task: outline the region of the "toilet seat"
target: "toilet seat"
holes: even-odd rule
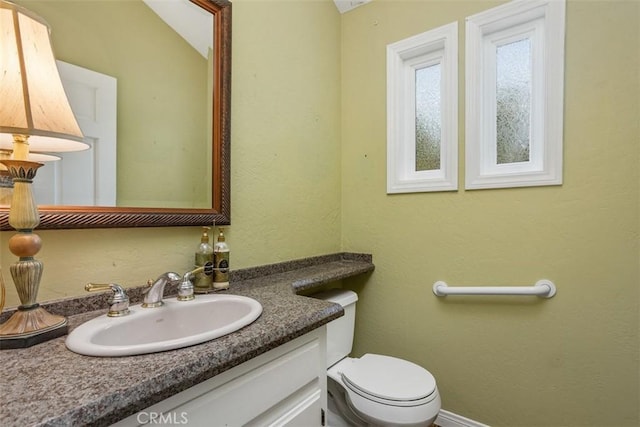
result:
[[[435,397],[436,385],[435,378],[425,369],[411,362],[393,357],[373,354],[366,354],[360,358],[355,360],[343,369],[341,373],[343,382],[347,388],[365,398],[381,404],[406,407],[426,404]]]
[[[358,359],[345,358],[328,371],[329,376],[340,381],[348,397],[347,404],[355,414],[372,425],[429,425],[436,417],[441,406],[440,398],[434,377],[425,369],[408,361],[388,356],[372,354],[366,354]]]

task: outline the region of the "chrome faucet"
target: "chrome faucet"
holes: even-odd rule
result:
[[[173,272],[167,272],[158,277],[145,292],[144,300],[141,307],[148,308],[158,307],[163,305],[162,299],[164,294],[164,288],[168,283],[175,284],[179,283],[182,279],[181,276]]]

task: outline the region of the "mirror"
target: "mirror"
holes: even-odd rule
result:
[[[170,68],[184,68],[189,60],[171,50],[168,42],[142,32],[141,14],[131,12],[135,0],[129,2],[63,1],[56,7],[54,1],[14,0],[46,19],[51,26],[55,53],[58,59],[117,77],[117,181],[117,202],[114,207],[102,202],[95,206],[72,204],[63,205],[39,205],[41,220],[39,229],[92,228],[156,226],[191,226],[230,223],[229,160],[230,125],[231,3],[227,0],[190,0],[199,12],[206,11],[213,23],[213,29],[198,31],[209,33],[200,62],[206,64],[191,77],[187,74],[177,78],[151,60],[153,51],[164,52]],[[98,21],[115,31],[112,36],[99,38],[100,30],[94,25],[95,32],[90,36],[73,33],[66,23],[60,31],[63,41],[65,32],[86,46],[73,48],[67,44],[56,48],[56,23],[62,19],[73,20],[72,13],[63,14],[63,6],[79,13],[97,12],[103,4],[120,14],[120,25],[106,23],[107,8],[102,10]],[[117,50],[126,50],[124,46],[146,43],[146,47],[124,66],[119,66],[108,49],[98,45],[108,38],[115,43]],[[173,92],[136,92],[141,84],[129,82],[122,69],[134,70],[146,80],[155,81],[155,87],[171,88]],[[0,230],[8,230],[8,206],[0,206]],[[122,40],[123,23],[134,30],[135,40]],[[94,59],[89,67],[76,57],[78,51]],[[159,83],[154,73],[171,80],[167,84]],[[191,158],[178,160],[178,154],[189,151]],[[189,92],[200,100],[179,99]],[[137,102],[133,107],[123,102],[131,97]],[[101,61],[105,64],[106,72],[93,65]],[[169,140],[169,145],[161,145],[162,138]],[[137,133],[125,133],[137,126]],[[35,176],[34,187],[38,184],[39,176]],[[186,48],[192,51],[189,55],[194,56],[195,48]],[[45,16],[52,11],[59,16]],[[155,2],[166,5],[168,0]],[[87,21],[76,16],[75,21]],[[183,3],[189,0],[170,0]],[[196,126],[195,132],[187,126]],[[131,193],[135,187],[141,191]],[[165,206],[158,205],[159,199]]]

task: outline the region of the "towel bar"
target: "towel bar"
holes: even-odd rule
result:
[[[433,286],[433,293],[437,296],[442,297],[450,295],[532,295],[544,298],[552,298],[556,293],[556,288],[553,282],[544,279],[538,281],[532,286],[489,287],[449,287],[445,281],[436,281]]]

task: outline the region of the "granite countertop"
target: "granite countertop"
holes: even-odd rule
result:
[[[226,293],[249,296],[257,300],[263,305],[263,313],[255,322],[236,332],[205,343],[181,349],[145,355],[109,358],[90,357],[77,354],[66,349],[64,336],[29,348],[0,351],[0,391],[2,395],[0,409],[0,426],[19,426],[44,425],[50,426],[108,425],[143,409],[317,328],[342,315],[344,310],[338,305],[296,294],[342,279],[373,271],[371,255],[340,253],[236,271],[231,272],[231,288]],[[69,331],[82,323],[106,312],[106,294],[59,301],[45,305],[48,311],[69,316]],[[134,305],[139,301],[139,292],[127,290]]]

